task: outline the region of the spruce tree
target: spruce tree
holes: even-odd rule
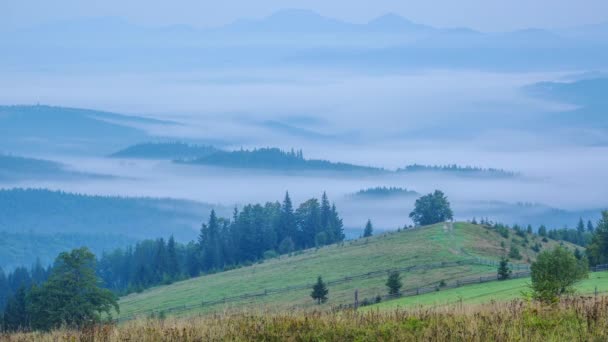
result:
[[[541,225],[538,230],[538,235],[542,237],[546,237],[547,235],[547,228],[543,225]]]
[[[27,294],[25,286],[21,286],[13,296],[9,298],[5,308],[4,309],[3,320],[2,324],[7,331],[27,330],[30,326],[30,317],[27,308]]]
[[[402,285],[402,280],[399,272],[398,271],[394,271],[389,274],[386,284],[386,287],[387,285],[389,295],[393,296],[398,295],[401,288],[403,284]]]
[[[372,221],[368,219],[368,220],[364,229],[363,237],[371,237],[373,234],[373,227],[371,222]]]
[[[167,271],[171,279],[172,280],[176,280],[178,276],[181,272],[176,249],[176,243],[173,235],[171,235],[168,241],[167,246]]]
[[[579,218],[579,221],[577,225],[577,231],[581,236],[585,231],[585,226],[584,222],[582,218]]]
[[[327,300],[328,290],[324,282],[323,281],[321,276],[319,276],[316,283],[313,287],[311,294],[312,298],[317,301],[317,304],[325,303]]]
[[[510,278],[512,273],[512,271],[510,267],[509,266],[509,261],[507,258],[503,257],[500,262],[499,265],[497,272],[498,280],[506,280]]]
[[[588,220],[587,225],[587,230],[589,233],[593,233],[594,231],[594,226],[592,222],[590,221],[592,220]]]

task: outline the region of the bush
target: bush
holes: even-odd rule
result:
[[[533,263],[531,267],[532,288],[534,298],[544,302],[556,302],[561,295],[566,294],[570,294],[574,292],[574,285],[581,280],[588,277],[588,266],[585,260],[577,260],[573,253],[563,247],[559,246],[550,251],[544,251],[538,255],[537,261]]]

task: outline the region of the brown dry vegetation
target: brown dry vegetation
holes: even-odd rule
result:
[[[187,319],[145,320],[135,320],[117,326],[111,325],[100,326],[81,331],[60,330],[47,333],[23,333],[0,335],[0,340],[7,341],[226,341],[430,341],[608,341],[608,297],[578,297],[562,300],[559,304],[549,307],[534,303],[517,300],[506,303],[492,303],[478,306],[462,305],[430,309],[399,310],[388,312],[369,311],[363,313],[354,311],[277,313],[247,312],[232,314],[202,316]]]

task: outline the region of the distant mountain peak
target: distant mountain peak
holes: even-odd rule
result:
[[[369,21],[367,25],[370,27],[378,29],[412,30],[413,29],[419,30],[424,29],[431,29],[428,26],[420,24],[415,23],[393,12],[390,12]]]

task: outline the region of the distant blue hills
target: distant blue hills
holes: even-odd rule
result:
[[[185,70],[208,67],[231,66],[324,65],[363,66],[370,68],[399,68],[420,66],[494,69],[543,70],[558,68],[599,68],[608,66],[608,25],[595,25],[555,31],[533,28],[501,33],[483,33],[465,27],[439,28],[413,22],[396,14],[389,13],[362,24],[350,23],[320,15],[312,11],[292,9],[280,11],[262,19],[240,19],[230,24],[214,28],[198,28],[182,25],[150,28],[134,25],[119,18],[89,18],[54,23],[11,32],[0,33],[0,69],[17,70],[26,66],[43,70],[50,68],[96,70]]]

